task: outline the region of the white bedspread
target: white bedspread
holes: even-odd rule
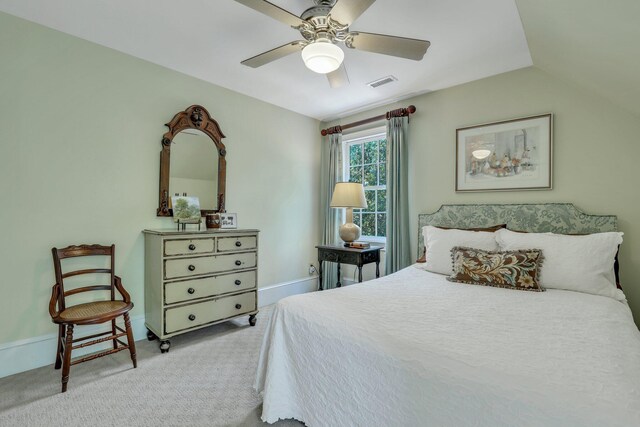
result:
[[[289,297],[277,303],[267,327],[261,352],[255,386],[264,398],[262,420],[269,422],[294,417],[312,427],[327,426],[640,426],[640,333],[634,324],[628,305],[610,298],[560,290],[537,293],[451,283],[443,277],[412,266],[395,274],[372,281],[339,289]]]

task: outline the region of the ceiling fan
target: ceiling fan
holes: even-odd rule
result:
[[[418,61],[422,59],[430,45],[429,41],[348,30],[350,25],[367,9],[373,4],[376,0],[314,0],[315,5],[306,10],[299,17],[265,0],[235,0],[235,1],[284,23],[299,31],[304,39],[291,42],[255,56],[241,62],[245,66],[256,68],[296,52],[301,51],[303,61],[308,68],[315,72],[327,75],[331,87],[339,87],[349,82],[346,70],[343,64],[344,52],[336,43],[341,42],[348,48],[394,56]]]

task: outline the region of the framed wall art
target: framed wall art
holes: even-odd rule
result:
[[[456,192],[482,191],[545,190],[552,189],[553,114],[545,114],[461,128],[456,130]]]

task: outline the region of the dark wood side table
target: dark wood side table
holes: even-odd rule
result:
[[[356,265],[358,269],[358,281],[362,283],[362,266],[369,263],[376,262],[376,278],[380,277],[379,265],[380,263],[380,253],[381,247],[372,247],[364,249],[347,248],[343,246],[319,245],[315,247],[318,249],[319,273],[319,290],[323,289],[322,285],[323,271],[323,261],[338,262],[337,282],[336,286],[341,288],[340,275],[340,263]]]

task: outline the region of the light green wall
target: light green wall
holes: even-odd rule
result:
[[[527,68],[416,97],[397,103],[341,119],[339,123],[346,123],[381,113],[388,110],[413,104],[417,107],[417,113],[410,118],[409,149],[411,247],[415,253],[417,245],[417,214],[424,212],[432,212],[444,203],[487,203],[570,202],[589,213],[618,215],[620,230],[626,233],[620,255],[622,284],[638,324],[640,324],[640,206],[638,170],[640,155],[640,118],[600,97],[534,68]],[[458,193],[454,191],[455,167],[455,129],[464,126],[542,113],[551,112],[555,114],[554,151],[554,189],[550,191],[527,191],[480,193]]]
[[[636,114],[640,114],[640,85],[638,79],[640,72],[640,57],[636,40],[640,39],[640,26],[637,21],[640,14],[640,2],[636,0],[619,0],[613,1],[591,0],[516,0],[517,5],[526,36],[533,62],[537,67],[555,76],[570,79],[577,84],[619,104]]]
[[[80,243],[115,243],[117,247],[117,268],[136,305],[133,315],[143,313],[143,229],[174,226],[169,220],[156,218],[159,166],[160,140],[172,115],[194,103],[204,105],[219,123],[227,138],[227,211],[237,212],[240,227],[260,229],[259,278],[260,287],[308,277],[308,265],[316,259],[313,246],[317,240],[317,194],[319,170],[319,138],[317,121],[103,47],[0,13],[0,192],[2,196],[0,262],[0,344],[54,332],[47,309],[53,277],[50,248]]]

